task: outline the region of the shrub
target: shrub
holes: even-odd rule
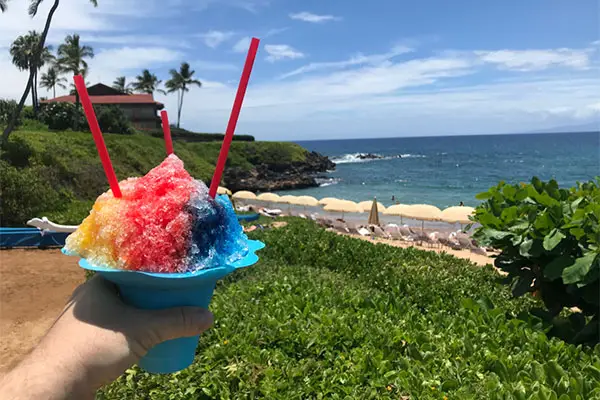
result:
[[[39,117],[42,122],[48,125],[49,129],[63,131],[63,130],[72,129],[77,126],[80,129],[85,129],[87,125],[82,109],[70,103],[54,102],[45,104],[43,106]]]
[[[121,108],[115,105],[98,105],[100,106],[94,106],[101,131],[105,133],[132,134],[134,131],[128,119]]]
[[[33,106],[24,106],[21,115],[23,118],[24,119],[30,119],[34,120],[37,118],[34,110]]]
[[[62,209],[65,205],[65,200],[69,197],[64,193],[58,192],[48,183],[49,179],[47,179],[48,169],[41,167],[27,168],[19,169],[2,160],[0,163],[0,219],[2,226],[24,226],[27,220],[37,216],[49,209]]]
[[[502,250],[494,264],[508,274],[508,280],[511,284],[514,297],[530,292],[540,295],[548,311],[540,314],[555,323],[554,334],[576,343],[599,342],[600,290],[599,282],[600,270],[600,190],[597,182],[584,183],[568,190],[559,188],[556,181],[543,182],[533,177],[531,184],[511,185],[502,182],[488,191],[477,195],[478,199],[485,200],[476,211],[475,220],[483,226],[476,231],[475,238],[481,243]],[[566,307],[577,307],[583,312],[571,315],[567,320],[558,315]]]
[[[77,106],[70,103],[51,103],[45,104],[40,115],[40,120],[48,126],[52,130],[59,130],[76,129],[89,131],[89,127],[81,106]],[[121,109],[115,105],[96,105],[94,107],[99,125],[103,133],[109,133],[130,134],[134,132],[127,118]]]
[[[0,127],[7,126],[12,116],[18,105],[16,101],[10,100],[0,99]],[[21,116],[17,120],[16,126],[20,125],[22,121]]]
[[[290,220],[287,227],[252,233],[268,246],[259,252],[261,260],[258,264],[238,272],[218,284],[210,307],[215,316],[215,326],[201,336],[194,364],[185,370],[172,374],[150,374],[136,367],[127,370],[123,376],[97,394],[98,399],[150,398],[155,399],[449,399],[595,399],[600,395],[600,346],[595,349],[569,345],[557,339],[549,339],[543,334],[544,324],[536,317],[516,318],[519,312],[538,302],[530,297],[513,300],[497,281],[498,275],[493,269],[476,267],[467,261],[437,253],[378,245],[324,231],[309,222]]]
[[[222,142],[224,138],[224,134],[218,133],[197,133],[181,128],[177,128],[172,125],[171,128],[171,133],[173,140],[180,140],[190,142],[211,142],[215,141]],[[232,141],[239,141],[252,142],[256,140],[252,135],[234,134]],[[162,129],[156,129],[149,132],[153,137],[163,137],[163,133]]]

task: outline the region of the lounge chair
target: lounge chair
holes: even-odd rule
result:
[[[336,220],[334,221],[333,222],[333,229],[339,232],[344,233],[350,233],[350,231],[344,222],[343,222]]]
[[[370,225],[369,228],[372,232],[374,236],[379,238],[390,239],[391,237],[391,235],[387,233],[380,227],[376,225]]]
[[[371,235],[371,233],[368,229],[364,227],[359,227],[361,228],[357,229],[357,233],[362,236],[367,236],[367,237]]]
[[[390,235],[392,239],[401,240],[405,240],[405,237],[402,235],[398,226],[394,224],[390,224],[385,227],[385,232]]]

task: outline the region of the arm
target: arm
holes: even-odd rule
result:
[[[161,310],[141,310],[125,305],[118,296],[116,287],[100,277],[96,276],[76,289],[66,307],[38,346],[12,371],[0,383],[0,399],[80,399],[93,398],[96,390],[115,379],[136,362],[153,346],[163,341],[181,337],[194,336],[208,329],[213,323],[212,314],[206,310],[193,307],[184,307]]]

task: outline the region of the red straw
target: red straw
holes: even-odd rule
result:
[[[87,89],[85,85],[84,78],[80,75],[76,75],[74,78],[75,85],[78,93],[91,131],[106,175],[108,181],[114,197],[122,197],[117,178],[113,169],[111,161],[97,120],[94,111]]]
[[[171,133],[168,117],[168,114],[166,110],[162,110],[161,113],[162,124],[165,142],[166,152],[167,152],[167,156],[172,154],[174,153],[173,148]]]
[[[259,39],[252,38],[242,74],[226,131],[213,177],[211,183],[209,194],[212,198],[215,198],[226,162],[231,142],[239,116],[255,58],[259,44]]]

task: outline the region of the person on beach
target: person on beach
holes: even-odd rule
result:
[[[62,312],[35,349],[15,368],[0,381],[0,399],[14,400],[29,399],[59,400],[66,399],[93,399],[98,388],[113,381],[144,356],[150,348],[164,341],[184,337],[196,336],[210,328],[213,323],[213,316],[208,310],[195,307],[182,307],[159,310],[141,310],[124,304],[118,294],[116,286],[96,275],[86,283],[78,287]]]
[[[464,205],[463,201],[460,201],[459,206],[464,206]]]

